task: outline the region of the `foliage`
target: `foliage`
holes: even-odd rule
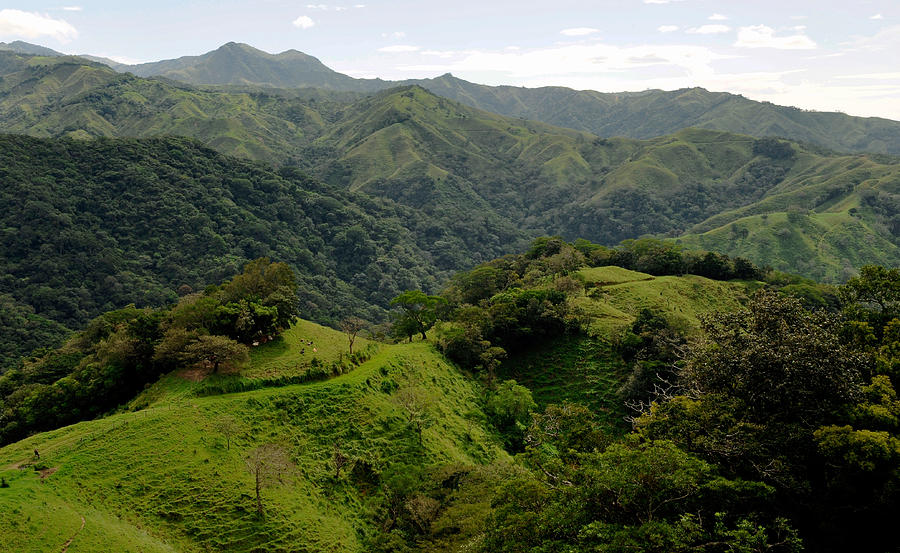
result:
[[[613,552],[624,551],[688,551],[716,544],[737,549],[744,539],[736,529],[751,527],[764,547],[776,544],[779,529],[791,535],[792,531],[780,524],[767,528],[751,523],[745,508],[757,497],[769,493],[766,487],[717,477],[711,465],[682,451],[670,442],[627,440],[610,446],[604,450],[578,454],[576,465],[562,467],[560,473],[542,477],[522,477],[503,483],[495,502],[496,508],[487,526],[483,551],[539,551],[584,550]],[[729,504],[734,527],[722,521],[717,525],[714,509]],[[799,541],[793,536],[784,551],[799,551]]]
[[[285,264],[259,259],[247,264],[243,272],[219,287],[211,286],[202,294],[185,296],[179,304],[170,309],[138,309],[132,306],[103,314],[91,322],[84,331],[72,337],[62,348],[52,351],[0,376],[0,443],[8,443],[36,431],[47,430],[97,416],[129,400],[144,387],[175,367],[204,363],[214,374],[221,366],[238,367],[249,361],[248,348],[228,336],[252,339],[263,334],[276,334],[281,331],[278,322],[296,320],[297,312],[293,273]],[[253,312],[236,317],[232,316],[232,307],[270,301],[274,295],[279,300],[269,308],[270,315],[261,321]]]
[[[201,362],[212,366],[212,372],[217,374],[220,366],[237,367],[249,361],[249,351],[246,346],[224,336],[206,335],[198,336],[196,340],[185,347],[181,359],[188,364],[193,364]]]
[[[507,450],[515,452],[522,449],[526,429],[531,417],[531,413],[536,409],[536,405],[528,388],[518,385],[515,380],[508,380],[499,384],[495,390],[489,392],[485,407],[485,411],[493,423],[503,435]]]
[[[405,336],[411,340],[412,336],[417,333],[421,334],[423,340],[426,340],[426,333],[437,321],[441,308],[448,302],[441,296],[430,296],[419,290],[409,290],[392,299],[390,305],[399,309],[394,319],[394,331],[397,336]]]

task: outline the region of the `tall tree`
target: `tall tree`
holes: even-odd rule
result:
[[[352,355],[352,350],[355,340],[360,332],[365,329],[368,323],[364,320],[358,317],[349,317],[342,320],[340,324],[341,330],[343,330],[348,337],[349,347],[349,354]]]
[[[395,325],[402,333],[410,338],[416,333],[420,333],[424,341],[426,337],[426,333],[436,322],[441,308],[447,304],[447,300],[440,296],[430,296],[419,290],[409,290],[397,296],[391,300],[390,305],[400,309],[399,313],[395,317]]]
[[[284,482],[293,466],[289,454],[285,448],[277,444],[266,443],[250,451],[244,459],[248,470],[254,479],[257,514],[260,519],[265,515],[262,501],[262,490]]]

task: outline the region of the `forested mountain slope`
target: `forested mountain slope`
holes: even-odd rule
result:
[[[436,94],[482,109],[504,115],[540,121],[559,126],[582,130],[601,136],[622,136],[645,139],[676,132],[688,126],[750,135],[757,137],[774,136],[818,144],[838,151],[900,154],[900,122],[876,117],[857,117],[835,112],[817,112],[751,100],[739,95],[696,88],[669,91],[651,90],[639,92],[605,93],[588,90],[579,91],[563,87],[530,88],[506,86],[487,86],[469,82],[448,74],[436,78],[413,81]]]
[[[402,85],[417,84],[439,95],[474,107],[503,115],[540,121],[554,125],[581,130],[604,137],[617,136],[644,139],[672,133],[687,127],[698,127],[763,137],[772,136],[816,143],[835,150],[900,154],[900,122],[875,117],[865,118],[830,112],[814,112],[747,99],[739,95],[696,88],[670,91],[654,90],[639,92],[604,93],[590,90],[579,91],[563,87],[532,88],[482,85],[459,79],[449,74],[434,78],[402,81],[385,81],[378,79],[356,79],[331,70],[312,57],[293,50],[272,55],[245,44],[229,43],[206,54],[137,65],[112,65],[118,70],[141,76],[160,76],[193,84],[251,84],[273,87],[314,87],[361,92],[370,92]]]
[[[417,84],[441,96],[481,109],[503,115],[540,121],[558,126],[581,130],[604,137],[617,136],[644,139],[672,133],[687,127],[697,127],[751,135],[756,137],[775,136],[817,144],[840,151],[900,154],[900,122],[876,117],[857,117],[835,112],[817,112],[751,100],[739,95],[696,88],[667,91],[657,90],[611,93],[556,87],[531,88],[481,85],[446,74],[435,78],[388,81],[377,79],[356,79],[332,70],[313,57],[294,49],[273,55],[244,44],[231,42],[205,54],[134,65],[127,65],[92,56],[85,57],[108,65],[119,71],[146,77],[159,76],[195,85],[248,85],[279,88],[317,87],[331,90],[369,93],[402,85]],[[23,54],[62,55],[53,50],[17,41],[4,48]]]
[[[288,263],[298,272],[303,315],[324,322],[334,322],[349,313],[372,320],[380,320],[390,299],[407,288],[435,288],[452,268],[428,253],[434,246],[427,232],[432,222],[415,211],[383,200],[328,186],[290,169],[278,173],[267,167],[218,154],[191,140],[181,138],[83,141],[1,136],[0,195],[4,209],[0,221],[0,294],[27,318],[36,315],[75,329],[101,312],[133,303],[139,306],[160,306],[175,300],[179,289],[198,291],[232,273],[250,259],[265,256]],[[4,347],[14,343],[15,326],[4,327]],[[458,254],[475,260],[490,247]]]
[[[118,74],[103,66],[65,58],[13,58],[27,66],[6,76],[0,84],[0,129],[44,136],[151,136],[173,133],[197,138],[224,153],[301,167],[337,186],[388,198],[427,213],[431,224],[425,235],[440,266],[459,269],[469,262],[468,251],[504,253],[518,237],[556,234],[610,244],[647,234],[670,236],[709,231],[744,215],[783,214],[772,219],[774,225],[790,209],[846,213],[829,223],[804,229],[805,241],[819,242],[827,234],[828,247],[802,250],[784,231],[776,233],[762,221],[760,229],[793,253],[766,256],[752,248],[739,250],[757,261],[823,278],[838,279],[864,262],[893,263],[896,258],[892,179],[898,170],[892,157],[838,155],[806,145],[785,143],[716,131],[693,129],[645,141],[620,138],[604,139],[588,133],[490,113],[439,97],[417,86],[384,91],[363,99],[311,90],[305,92],[213,90]],[[720,240],[715,247],[732,252],[738,247]]]

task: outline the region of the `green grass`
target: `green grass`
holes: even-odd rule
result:
[[[577,274],[583,278],[586,283],[596,286],[606,286],[612,284],[619,284],[636,281],[651,280],[655,277],[648,274],[630,270],[615,266],[604,266],[602,267],[588,267],[580,269]]]
[[[530,389],[540,409],[551,403],[559,404],[565,401],[580,403],[590,408],[604,425],[616,431],[625,430],[624,422],[625,410],[617,391],[627,375],[627,368],[625,364],[607,341],[599,338],[580,335],[571,335],[543,344],[539,344],[505,361],[499,372],[502,379],[513,379]]]
[[[314,359],[327,363],[337,361],[349,354],[349,341],[347,335],[309,321],[300,321],[273,341],[251,349],[251,360],[248,367],[240,371],[240,375],[249,378],[301,375]],[[354,351],[359,352],[376,347],[376,343],[357,335],[354,344]]]
[[[588,285],[588,293],[573,299],[574,307],[587,317],[585,334],[571,335],[537,344],[505,361],[498,372],[503,379],[511,378],[531,389],[537,403],[542,407],[547,404],[573,401],[590,407],[609,428],[622,430],[626,413],[617,392],[628,376],[628,367],[615,347],[621,333],[633,322],[642,309],[652,309],[664,315],[672,326],[687,334],[693,334],[699,329],[701,316],[718,311],[732,311],[740,308],[746,297],[759,283],[734,281],[728,282],[716,281],[694,275],[657,277],[616,267],[583,268],[578,273]]]
[[[443,463],[481,464],[505,456],[480,409],[478,389],[423,341],[393,346],[382,346],[373,357],[351,372],[326,381],[208,397],[195,397],[198,385],[171,374],[144,395],[145,408],[40,434],[0,449],[0,476],[9,479],[10,488],[0,488],[0,544],[15,544],[13,551],[54,551],[75,534],[84,515],[85,526],[68,551],[363,551],[366,536],[375,531],[373,516],[379,498],[368,483],[356,479],[346,471],[336,481],[330,461],[335,443],[350,458],[366,460],[380,471],[404,462],[428,466]],[[263,492],[268,514],[263,521],[255,518],[252,480],[243,463],[243,455],[264,442],[282,443],[296,464],[286,484]],[[429,402],[429,421],[421,445],[406,420],[396,393],[409,385],[421,390]],[[338,352],[343,334],[301,323],[285,339],[290,345],[309,336],[322,345],[323,359]],[[293,362],[293,352],[269,347],[255,354],[249,370],[271,370],[281,362]],[[229,448],[216,423],[225,415],[235,418],[240,428]],[[41,452],[41,463],[58,470],[40,482],[39,475],[29,466],[34,448]]]

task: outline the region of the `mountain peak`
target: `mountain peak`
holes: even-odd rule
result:
[[[66,55],[59,52],[43,46],[33,44],[19,40],[8,43],[0,43],[0,50],[4,50],[11,51],[22,54],[25,54],[60,57]]]

